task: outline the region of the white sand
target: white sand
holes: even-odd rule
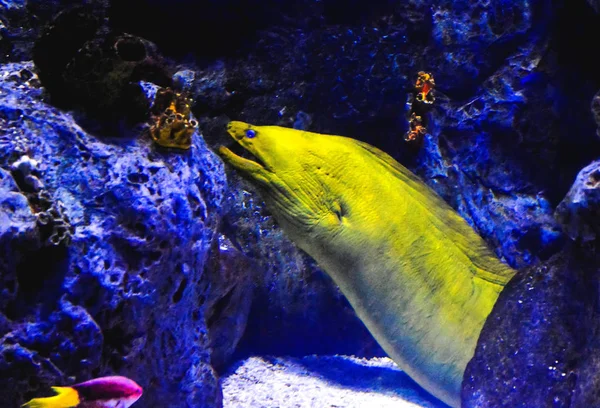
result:
[[[363,359],[341,356],[308,356],[303,358],[259,357],[252,357],[235,365],[227,375],[223,377],[224,408],[314,408],[417,408],[421,407],[442,408],[446,406],[428,394],[409,378],[388,358]]]

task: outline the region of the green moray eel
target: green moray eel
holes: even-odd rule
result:
[[[461,385],[465,368],[472,356],[482,327],[500,292],[515,272],[497,259],[480,236],[440,197],[417,177],[387,154],[368,144],[346,137],[320,134],[274,126],[260,126],[234,121],[227,125],[228,133],[256,159],[251,160],[240,157],[224,146],[219,149],[220,156],[255,186],[285,233],[329,274],[349,301],[356,313],[389,356],[413,379],[432,394],[453,407],[459,407]]]

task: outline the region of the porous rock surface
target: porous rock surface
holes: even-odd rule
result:
[[[216,407],[221,405],[221,391],[210,363],[206,302],[210,282],[205,272],[218,221],[218,207],[224,196],[223,164],[207,148],[199,134],[194,135],[192,148],[184,153],[156,149],[148,137],[98,138],[81,130],[71,116],[45,104],[41,91],[28,81],[34,69],[30,63],[4,65],[0,67],[0,240],[0,283],[0,399],[5,407],[17,407],[29,398],[47,394],[49,385],[66,385],[107,374],[125,375],[137,381],[145,390],[138,407]],[[72,231],[70,242],[62,241],[56,245],[43,238],[38,197],[43,188],[46,199],[61,203],[62,213]],[[220,292],[214,288],[210,298],[218,300]]]
[[[578,381],[593,383],[598,374],[589,372],[582,376],[581,366],[597,354],[595,350],[588,348],[588,340],[595,338],[591,334],[597,325],[592,320],[598,316],[594,306],[598,294],[596,260],[589,260],[583,251],[575,249],[555,256],[541,265],[523,270],[507,285],[484,326],[473,358],[468,365],[463,382],[462,401],[465,408],[482,408],[503,406],[520,407],[575,407],[596,406],[598,401],[589,405],[579,404],[573,394]]]
[[[598,217],[600,209],[600,161],[594,161],[580,171],[571,188],[563,200],[556,209],[556,216],[563,226],[565,231],[571,239],[584,243],[597,241],[600,230],[600,224],[598,221]]]

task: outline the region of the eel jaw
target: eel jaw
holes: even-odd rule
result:
[[[224,146],[219,146],[218,152],[221,158],[244,175],[254,181],[260,182],[264,184],[268,184],[268,171],[260,164],[254,161],[246,159],[233,153],[231,150]]]

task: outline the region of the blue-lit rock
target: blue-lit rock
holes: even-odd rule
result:
[[[572,270],[571,279],[578,281],[585,286],[573,297],[580,302],[586,302],[587,314],[576,316],[582,319],[572,324],[575,329],[581,331],[580,337],[579,357],[576,362],[574,371],[577,379],[572,396],[572,407],[585,407],[598,406],[600,402],[600,395],[599,391],[600,379],[599,371],[600,365],[600,326],[598,317],[599,311],[597,300],[600,296],[598,266],[600,262],[593,254],[597,253],[598,235],[598,223],[597,216],[600,205],[600,162],[594,161],[580,171],[572,187],[556,210],[556,217],[563,225],[565,230],[572,240],[582,245],[584,251],[576,254],[579,269]]]
[[[98,138],[81,130],[72,117],[44,103],[40,90],[29,83],[31,64],[11,64],[0,67],[0,187],[0,245],[2,249],[0,321],[0,400],[17,404],[48,391],[49,385],[63,385],[112,373],[129,376],[145,389],[140,407],[220,406],[221,392],[211,366],[205,301],[209,291],[209,280],[205,274],[210,249],[215,236],[225,181],[221,162],[206,147],[200,135],[194,135],[192,149],[184,152],[159,149],[142,133],[119,138]],[[46,191],[50,201],[63,203],[65,217],[73,231],[70,246],[63,242],[55,245],[42,240],[36,188]],[[42,184],[26,184],[23,172],[33,174]],[[217,301],[220,292],[214,289],[210,296]]]
[[[211,363],[216,370],[221,370],[229,364],[246,329],[253,293],[253,283],[250,279],[257,273],[258,265],[241,251],[233,245],[229,239],[222,235],[214,242],[211,254],[210,264],[206,272],[208,278],[210,290],[206,300],[206,315],[208,329]]]
[[[501,294],[481,333],[475,355],[467,367],[463,384],[463,403],[466,408],[480,408],[502,406],[554,406],[580,408],[600,405],[600,394],[596,391],[599,383],[600,349],[598,299],[600,295],[597,249],[598,214],[599,200],[600,170],[598,162],[593,162],[580,171],[573,185],[556,210],[556,216],[571,240],[563,251],[539,265],[522,270],[507,286]]]
[[[581,256],[583,252],[574,250],[569,253],[555,256],[545,264],[524,270],[509,283],[500,296],[481,333],[475,355],[467,367],[463,383],[462,401],[465,408],[482,408],[503,406],[540,407],[550,406],[571,407],[573,389],[577,380],[577,365],[591,354],[585,347],[591,321],[589,316],[591,302],[596,288],[589,285],[590,279],[597,276],[594,268]]]
[[[517,46],[531,42],[535,36],[530,33],[534,28],[533,9],[537,6],[543,7],[549,5],[543,1],[513,0],[479,1],[458,1],[446,0],[431,4],[431,36],[434,42],[429,49],[431,58],[427,62],[427,69],[434,71],[439,82],[447,92],[462,98],[477,90],[477,86],[504,64],[504,59],[513,55]],[[544,24],[544,21],[536,21],[537,24]]]
[[[597,241],[600,222],[598,219],[598,209],[600,206],[600,162],[595,161],[580,171],[573,185],[563,200],[556,209],[556,217],[563,225],[564,229],[571,239],[583,242]]]
[[[551,138],[553,131],[551,126],[558,118],[549,110],[544,91],[549,79],[534,73],[545,47],[534,42],[517,48],[504,65],[482,83],[480,87],[465,101],[441,96],[430,120],[433,124],[431,131],[438,139],[438,144],[426,146],[418,157],[414,169],[459,212],[496,249],[496,253],[514,267],[522,267],[546,258],[559,249],[562,242],[562,233],[552,216],[553,208],[545,190],[551,186],[558,146],[556,139]],[[531,126],[534,119],[537,126]],[[547,171],[539,171],[540,167]]]
[[[502,406],[542,407],[548,406],[582,408],[600,405],[600,398],[592,385],[598,384],[598,342],[597,338],[598,318],[598,259],[580,248],[570,246],[568,250],[540,265],[523,270],[510,282],[500,296],[482,331],[475,354],[467,368],[463,382],[462,400],[464,408],[487,408]]]
[[[0,274],[0,310],[4,310],[10,301],[14,301],[17,290],[17,280],[14,272],[17,264],[21,261],[22,254],[15,251],[14,247],[27,248],[34,250],[38,249],[40,245],[36,228],[36,218],[31,209],[27,199],[20,191],[15,181],[9,172],[0,168],[0,251],[3,255],[0,259],[0,270],[13,272]],[[4,329],[7,322],[0,319],[0,330]],[[12,253],[11,257],[6,255]]]

